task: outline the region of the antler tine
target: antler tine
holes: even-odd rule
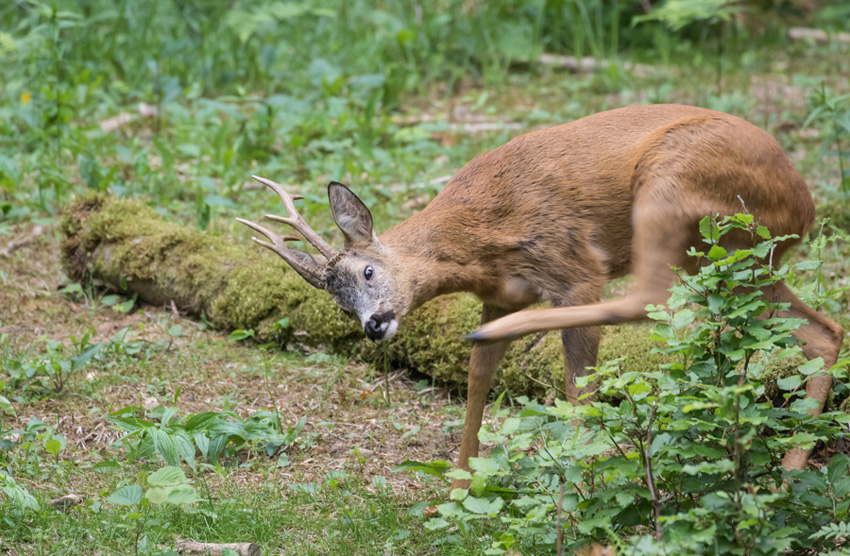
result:
[[[266,218],[285,223],[293,227],[297,231],[302,234],[305,239],[315,247],[329,260],[336,256],[336,251],[317,234],[307,223],[296,209],[293,201],[304,197],[298,195],[292,196],[285,192],[279,184],[265,178],[254,175],[252,177],[278,194],[285,207],[289,217],[283,217],[272,215],[266,215]]]
[[[289,248],[284,243],[289,240],[301,240],[296,236],[281,236],[256,223],[236,217],[236,220],[268,238],[270,242],[263,241],[255,237],[251,237],[254,242],[274,252],[282,258],[303,277],[315,287],[323,289],[322,278],[322,270],[309,255]]]

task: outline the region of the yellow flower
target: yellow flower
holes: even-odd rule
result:
[[[29,104],[31,101],[32,97],[31,93],[27,91],[27,92],[22,93],[20,97],[20,101],[24,104]]]

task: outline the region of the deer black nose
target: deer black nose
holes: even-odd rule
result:
[[[386,331],[386,327],[380,314],[373,314],[364,326],[365,332],[368,338],[373,341],[377,341],[382,339]]]
[[[393,323],[396,316],[394,310],[389,310],[382,313],[373,313],[363,327],[368,338],[374,342],[378,342],[384,339],[388,332],[390,337],[395,333],[397,323]]]

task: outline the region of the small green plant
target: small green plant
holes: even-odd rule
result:
[[[0,433],[2,433],[2,422],[3,414],[6,413],[12,415],[14,418],[16,415],[15,411],[9,400],[5,396],[0,395]],[[0,380],[0,393],[5,387],[5,383]]]
[[[839,189],[845,196],[850,195],[850,147],[846,143],[850,135],[850,94],[834,96],[824,83],[820,88],[812,92],[809,98],[811,110],[805,122],[804,128],[817,121],[826,124],[823,135],[822,153],[836,157],[839,171]]]
[[[9,473],[0,468],[0,491],[10,500],[14,512],[21,513],[28,511],[36,511],[40,510],[40,506],[37,500],[23,487],[18,484]]]
[[[234,411],[206,412],[179,418],[176,408],[159,406],[146,414],[144,418],[135,416],[145,411],[137,407],[128,407],[110,414],[108,418],[116,427],[126,433],[115,444],[128,448],[131,459],[137,459],[157,453],[168,465],[178,466],[182,458],[193,470],[197,466],[195,453],[200,453],[203,460],[216,465],[221,457],[230,457],[243,448],[260,449],[270,457],[281,452],[281,458],[285,449],[299,442],[309,442],[300,436],[307,421],[305,416],[285,431],[280,430],[279,414],[274,411],[261,410],[242,420]]]
[[[636,16],[632,21],[633,26],[647,21],[658,21],[674,32],[681,32],[684,28],[698,26],[703,39],[710,29],[714,30],[716,49],[715,55],[716,87],[719,96],[722,92],[722,86],[724,75],[724,45],[729,41],[726,30],[734,16],[742,10],[740,3],[733,0],[667,0],[663,5],[647,14]]]
[[[156,518],[153,513],[156,508],[171,506],[182,507],[200,501],[200,497],[189,482],[184,473],[179,467],[166,466],[145,477],[142,483],[148,487],[145,491],[141,484],[130,484],[122,486],[108,496],[107,503],[130,508],[130,512],[125,517],[125,527],[133,533],[136,554],[152,552],[145,530],[164,527],[162,520]]]
[[[451,501],[438,506],[440,516],[427,524],[431,529],[463,528],[472,521],[497,516],[503,526],[487,554],[503,554],[510,550],[557,553],[589,543],[614,544],[628,554],[740,554],[751,555],[810,554],[850,543],[838,533],[850,517],[850,457],[836,453],[822,470],[784,471],[780,459],[788,449],[847,436],[848,415],[836,412],[813,418],[807,413],[815,402],[804,398],[805,380],[823,371],[845,378],[847,360],[826,371],[820,358],[801,365],[794,374],[777,380],[781,394],[776,401],[766,394],[763,378],[771,362],[799,354],[800,348],[791,334],[803,321],[780,317],[760,290],[788,277],[793,266],[772,267],[769,263],[774,244],[788,238],[773,238],[746,213],[721,220],[704,219],[700,226],[707,248],[690,252],[705,264],[696,275],[682,277],[666,306],[651,307],[650,317],[657,321],[652,337],[665,345],[659,349],[677,360],[651,373],[621,372],[617,360],[606,363],[590,378],[598,389],[597,400],[582,407],[559,401],[550,409],[523,399],[520,416],[506,419],[496,431],[481,430],[480,440],[497,444],[490,456],[469,460],[475,475],[459,469],[446,473],[445,462],[401,466],[441,476],[472,480],[470,490],[454,490]],[[719,244],[720,237],[732,230],[749,232],[753,240],[752,247],[728,252]]]
[[[42,353],[25,353],[8,361],[6,368],[11,380],[9,385],[11,389],[32,390],[40,393],[51,392],[58,394],[64,391],[73,380],[85,369],[95,364],[102,370],[115,365],[143,359],[147,353],[147,344],[143,341],[130,339],[130,328],[124,328],[108,341],[92,342],[93,329],[88,330],[79,337],[72,335],[68,337],[68,345],[62,342],[50,339],[44,340]]]

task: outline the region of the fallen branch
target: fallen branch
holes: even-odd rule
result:
[[[252,543],[203,543],[187,540],[183,540],[178,542],[177,552],[183,554],[199,554],[211,556],[221,556],[224,548],[234,551],[240,556],[259,556],[261,552],[259,545]]]
[[[103,132],[107,133],[115,131],[125,126],[140,117],[151,117],[156,116],[158,112],[156,107],[145,103],[138,104],[138,114],[131,112],[123,112],[113,117],[102,120],[99,124]]]
[[[68,494],[54,499],[49,502],[49,505],[62,511],[67,511],[73,507],[81,504],[84,500],[82,497],[74,494]]]
[[[7,257],[19,249],[34,241],[42,235],[48,229],[44,226],[36,226],[27,234],[23,237],[14,239],[8,242],[4,248],[0,249],[0,257]]]
[[[829,33],[821,29],[798,27],[788,29],[788,38],[795,40],[812,40],[816,42],[824,42],[835,41],[845,43],[850,43],[850,33],[843,32]]]
[[[614,63],[618,64],[625,70],[633,73],[638,76],[644,77],[658,71],[657,67],[629,62],[630,61],[613,62],[609,60],[586,57],[579,58],[572,56],[567,56],[544,53],[537,58],[538,63],[578,73],[589,73],[595,71],[601,71],[606,69]]]

